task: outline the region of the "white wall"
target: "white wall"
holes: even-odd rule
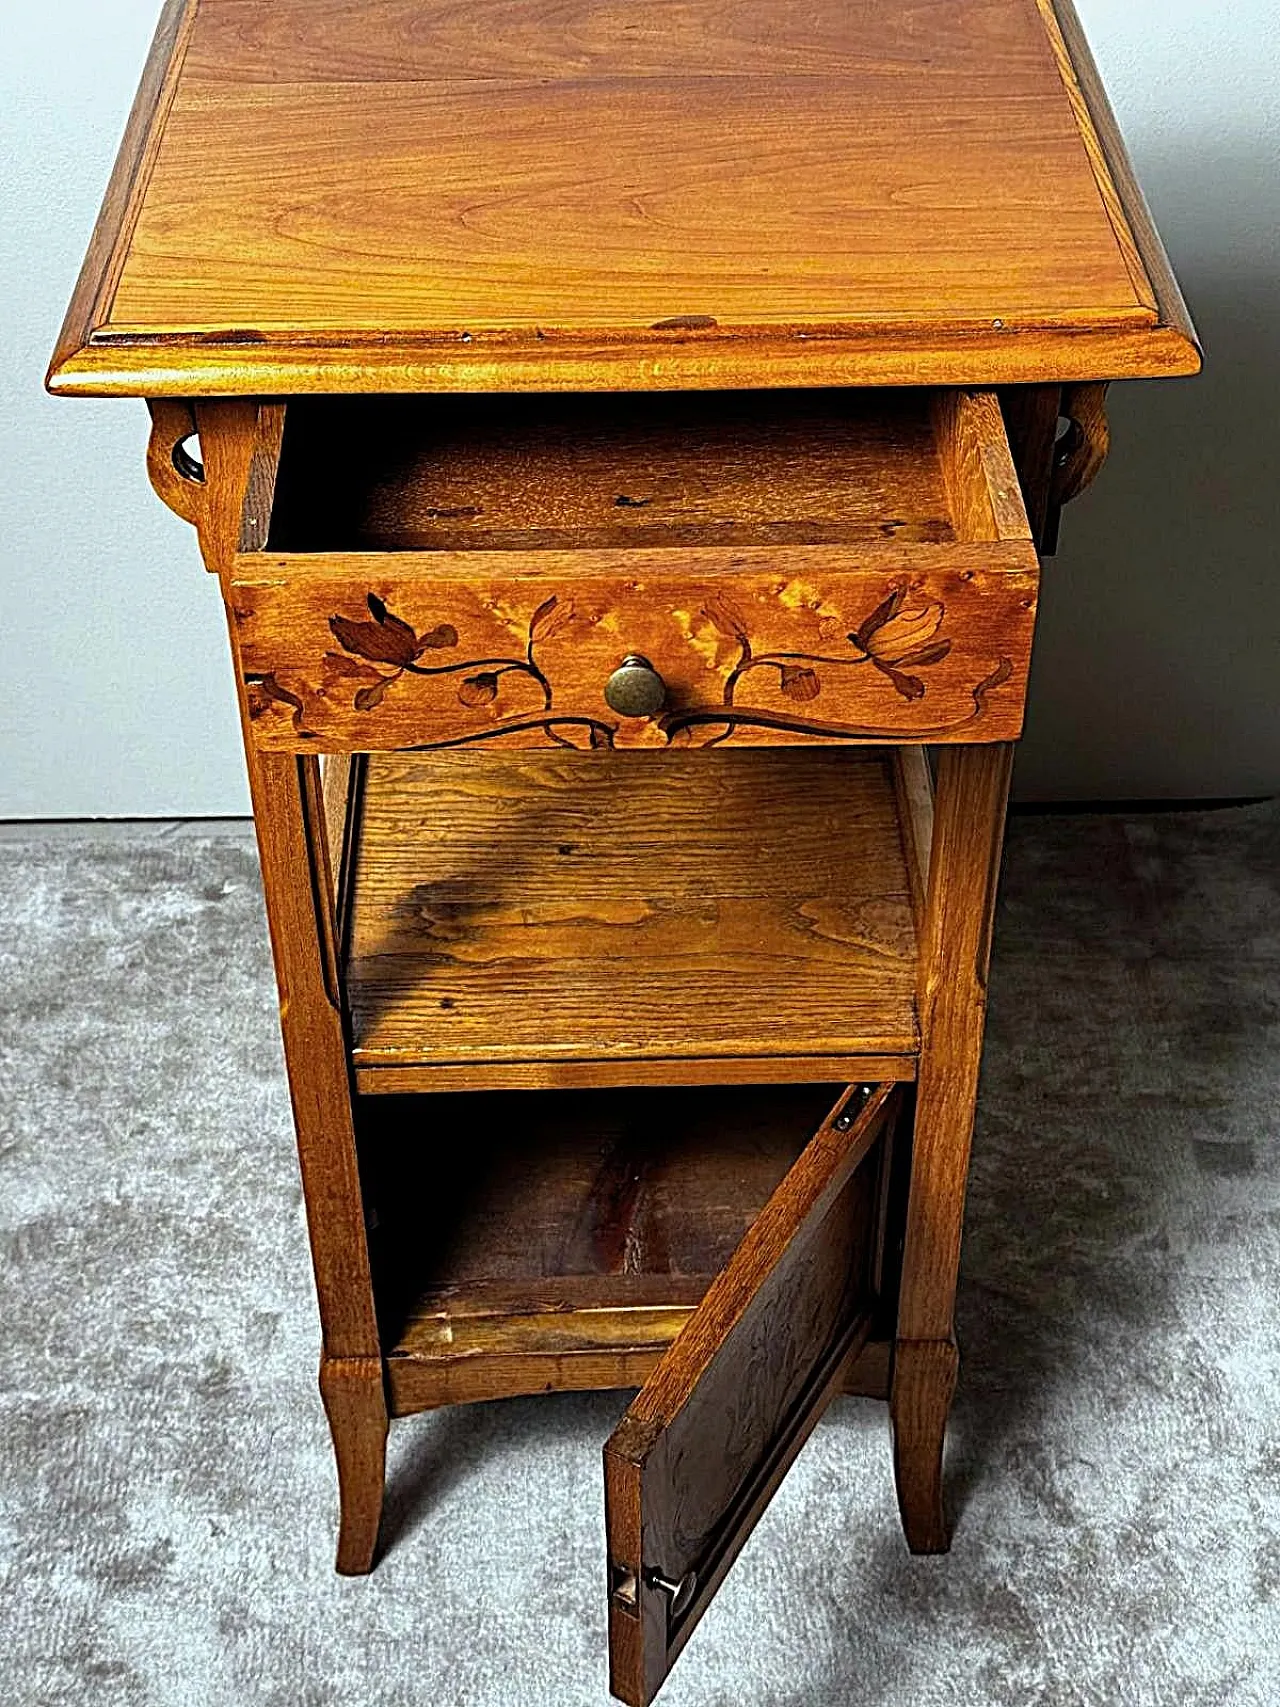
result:
[[[1079,8],[1209,356],[1201,379],[1113,390],[1114,459],[1094,491],[1067,514],[1063,550],[1046,575],[1029,729],[1017,772],[1022,795],[1065,798],[1224,795],[1280,791],[1280,496],[1280,0],[1079,0]],[[188,530],[152,497],[143,471],[146,419],[142,403],[53,402],[40,383],[150,40],[159,0],[0,0],[5,49],[0,59],[0,337],[0,817],[225,814],[247,810],[221,612]]]
[[[149,417],[142,401],[54,401],[43,392],[43,377],[136,88],[161,4],[156,0],[0,0],[0,531],[0,817],[232,815],[248,811],[227,642],[216,586],[203,570],[192,530],[166,510],[152,493],[143,467]]]
[[[1206,349],[1205,371],[1195,379],[1112,388],[1113,457],[1096,486],[1065,515],[1063,549],[1044,577],[1028,730],[1014,783],[1021,794],[1042,797],[1226,796],[1280,790],[1280,0],[1076,0],[1122,128]]]

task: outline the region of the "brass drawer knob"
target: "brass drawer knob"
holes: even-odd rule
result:
[[[604,697],[609,707],[620,715],[630,717],[652,716],[662,709],[666,698],[666,688],[662,678],[645,657],[632,654],[627,656],[609,678],[604,687]]]

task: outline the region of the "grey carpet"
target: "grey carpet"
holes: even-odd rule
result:
[[[5,1300],[0,1344],[3,1582],[0,1627],[4,1703],[118,1707],[600,1706],[606,1701],[599,1447],[624,1402],[613,1394],[517,1401],[417,1418],[392,1430],[391,1548],[372,1578],[345,1582],[332,1575],[334,1480],[315,1383],[316,1332],[254,857],[244,837],[52,836],[0,841],[0,1072]],[[960,1311],[966,1365],[954,1419],[949,1475],[961,1518],[950,1558],[911,1562],[896,1527],[883,1412],[867,1402],[842,1400],[803,1453],[663,1694],[665,1707],[908,1707],[1268,1704],[1280,1700],[1280,1159],[1275,1130],[1280,954],[1276,805],[1178,815],[1021,817],[1011,824]]]

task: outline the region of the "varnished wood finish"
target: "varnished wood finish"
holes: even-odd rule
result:
[[[1087,489],[1100,472],[1109,454],[1110,434],[1106,411],[1106,386],[1101,384],[1071,386],[1064,389],[1061,411],[1062,416],[1069,424],[1068,434],[1058,448],[1050,497],[1052,504],[1060,507],[1072,501]]]
[[[1196,370],[1197,342],[1069,0],[654,0],[640,8],[602,0],[169,0],[48,378],[54,391],[146,396],[152,485],[197,532],[228,609],[322,1324],[321,1386],[340,1476],[339,1570],[367,1571],[378,1545],[388,1414],[541,1389],[644,1384],[606,1451],[612,1678],[625,1701],[648,1703],[832,1392],[889,1397],[899,1506],[914,1551],[944,1550],[943,1442],[958,1365],[952,1321],[1009,763],[1023,712],[1041,552],[1106,455],[1105,381]],[[643,719],[610,710],[604,684],[626,653],[642,653],[662,676],[666,702]],[[826,1117],[832,1083],[873,1082],[860,1119]],[[677,1616],[654,1577],[699,1573]]]
[[[509,398],[303,398],[290,403],[268,542],[270,550],[290,553],[575,550],[620,548],[947,541],[956,536],[930,393],[917,391],[811,392]],[[977,430],[998,444],[1003,428],[989,420]],[[967,396],[957,409],[979,409]]]
[[[1031,536],[998,400],[992,391],[941,390],[928,395],[952,528],[957,539],[967,541],[1027,541]]]
[[[225,578],[232,569],[239,550],[259,548],[265,536],[285,419],[285,406],[245,398],[214,402],[196,401],[195,415],[204,469],[203,491],[195,517],[205,566]]]
[[[194,407],[188,400],[154,399],[148,404],[152,423],[147,452],[148,476],[157,495],[181,519],[198,528],[201,524],[206,500],[206,484],[198,460],[185,451],[185,442],[197,434],[197,426]]]
[[[332,924],[316,912],[327,905],[323,889],[328,869],[318,848],[318,779],[311,775],[317,761],[265,756],[251,766],[250,779],[280,996],[281,1016],[307,1203],[326,1354],[341,1359],[375,1355],[378,1348],[350,1110],[347,1062],[332,956]]]
[[[1011,740],[1021,732],[1038,588],[1038,568],[1029,542],[943,546],[867,546],[856,553],[830,546],[625,552],[445,553],[430,557],[285,558],[263,553],[239,558],[230,595],[240,666],[250,697],[253,739],[267,751],[331,751],[454,746],[480,741],[511,747],[651,748],[790,744],[818,738],[863,743]],[[627,718],[611,710],[603,689],[626,655],[642,654],[665,683],[665,706],[657,716]]]
[[[610,1678],[612,1691],[632,1707],[647,1707],[829,1399],[850,1359],[869,1336],[875,1299],[873,1283],[881,1137],[897,1093],[883,1087],[863,1107],[860,1092],[841,1098],[772,1197],[672,1348],[643,1388],[605,1447],[606,1518],[609,1553]],[[659,1583],[681,1584],[692,1572],[694,1580],[686,1595],[675,1599]]]
[[[1055,385],[1011,387],[1000,394],[1010,449],[1018,474],[1024,507],[1033,539],[1041,553],[1045,553],[1057,432],[1059,427],[1062,387]]]
[[[945,1510],[943,1465],[946,1425],[958,1375],[959,1355],[953,1340],[899,1341],[895,1344],[890,1392],[895,1480],[908,1545],[914,1554],[946,1553],[950,1545],[950,1530]]]
[[[335,937],[341,978],[348,948],[352,881],[359,839],[361,803],[365,766],[363,755],[339,754],[326,756],[320,760],[325,832],[333,879]]]
[[[392,1405],[397,1414],[439,1404],[556,1388],[639,1384],[683,1326],[831,1105],[833,1090],[821,1087],[624,1091],[540,1095],[508,1094],[377,1100],[363,1104],[360,1129],[367,1190],[376,1222],[373,1249]]]
[[[654,0],[638,26],[630,9],[578,0],[552,17],[509,0],[491,0],[465,13],[443,0],[194,0],[167,12],[145,88],[49,378],[63,392],[193,395],[327,391],[634,389],[889,383],[1027,383],[1194,371],[1200,358],[1185,318],[1165,288],[1163,252],[1132,196],[1111,120],[1078,40],[1068,48],[1049,0],[931,0],[909,6],[823,0],[794,17],[761,0]]]
[[[280,1013],[322,1331],[321,1384],[338,1462],[341,1503],[338,1568],[347,1573],[367,1571],[372,1563],[381,1501],[381,1464],[387,1426],[382,1362],[357,1156],[340,976],[336,886],[318,758],[260,754],[246,741],[246,757],[280,1002]],[[200,537],[210,568],[216,568],[235,547],[256,452],[276,417],[271,410],[236,401],[203,405],[198,414],[207,488]],[[249,710],[241,694],[242,721],[247,735]]]
[[[921,746],[898,746],[891,750],[903,843],[918,937],[923,931],[928,889],[933,830],[933,781],[927,751]]]
[[[389,410],[317,399],[285,427],[276,474],[255,483],[276,493],[268,541],[272,549],[243,554],[235,565],[230,600],[257,739],[268,749],[350,750],[499,741],[506,746],[657,747],[833,740],[1006,740],[1020,732],[1039,571],[997,400],[991,392],[885,394],[862,400],[788,394],[744,418],[739,400],[718,409],[701,400],[524,405],[509,418],[491,404],[406,403]],[[608,678],[626,654],[641,654],[666,684],[660,716],[620,718],[604,699]],[[261,528],[263,496],[253,483],[243,535]]]
[[[340,1494],[340,1525],[335,1569],[342,1575],[367,1574],[374,1561],[382,1512],[385,1478],[385,1450],[389,1423],[382,1358],[334,1359],[326,1357],[321,1361],[320,1386],[333,1442]]]
[[[844,1084],[854,1070],[866,1080],[912,1083],[916,1074],[915,1054],[879,1055],[816,1055],[786,1057],[756,1056],[638,1060],[626,1063],[625,1084],[637,1088],[669,1085],[676,1079],[685,1086],[709,1085]],[[539,1091],[589,1089],[616,1085],[622,1080],[617,1062],[557,1060],[504,1063],[487,1071],[483,1082],[495,1088]],[[366,1095],[390,1095],[475,1089],[476,1075],[473,1065],[431,1062],[429,1066],[378,1066],[355,1071],[357,1090]]]
[[[844,1061],[847,1079],[860,1076],[859,1055],[915,1054],[915,938],[892,774],[879,753],[757,751],[673,754],[657,764],[647,755],[453,753],[369,758],[347,971],[354,1062],[363,1088],[374,1088],[381,1068],[396,1069],[399,1089],[413,1068],[426,1089],[434,1066],[466,1067],[473,1086],[497,1087],[532,1063],[589,1062],[598,1083],[622,1084],[644,1062],[662,1061],[669,1083],[682,1082],[686,1062],[704,1083],[707,1062],[719,1062],[731,1083],[742,1059],[775,1063],[782,1078],[801,1076],[810,1057]]]
[[[913,1347],[895,1370],[892,1409],[899,1504],[909,1545],[916,1551],[939,1551],[946,1533],[939,1471],[947,1411],[955,1378],[954,1359],[940,1351],[921,1351],[920,1342],[951,1346],[965,1194],[983,1036],[992,927],[1013,748],[999,745],[944,749],[938,752],[930,877],[920,955],[920,1052],[910,1190],[907,1209],[897,1343]]]

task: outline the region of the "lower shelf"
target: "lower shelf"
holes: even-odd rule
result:
[[[440,1405],[544,1390],[635,1386],[644,1381],[834,1102],[830,1085],[755,1088],[563,1092],[531,1098],[512,1093],[361,1099],[360,1138],[366,1196],[374,1211],[373,1257],[392,1408],[397,1415]],[[880,1391],[887,1365],[870,1349],[859,1390]]]
[[[656,754],[508,753],[385,754],[367,759],[351,875],[346,975],[357,1086],[363,1093],[657,1083],[828,1082],[912,1077],[918,1040],[915,1010],[916,944],[894,766],[881,751],[849,748]]]

